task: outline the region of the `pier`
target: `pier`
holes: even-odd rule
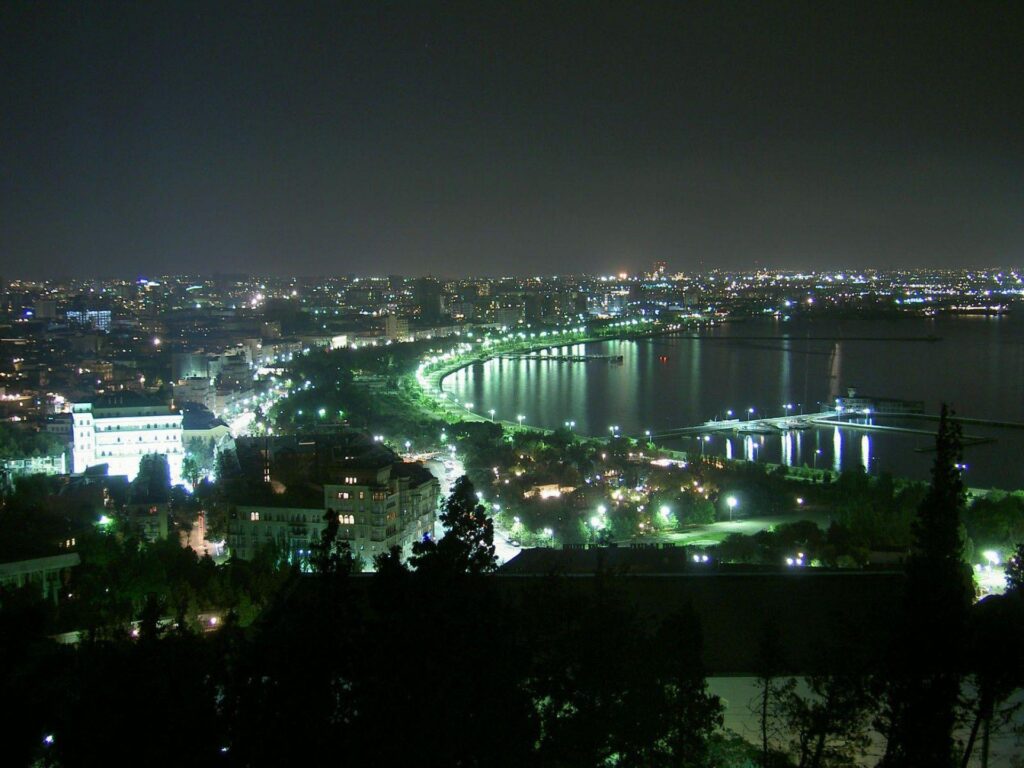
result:
[[[501,355],[501,359],[514,360],[534,360],[568,362],[582,362],[603,361],[615,363],[622,363],[624,359],[622,355],[578,354],[552,354],[525,353],[521,354]]]
[[[786,431],[811,428],[820,422],[826,422],[838,416],[838,411],[826,411],[817,413],[745,420],[733,419],[709,421],[699,425],[668,430],[652,433],[652,439],[667,439],[718,432],[732,432],[738,434],[772,434]]]
[[[934,437],[936,431],[906,427],[891,426],[841,419],[840,411],[826,411],[812,414],[746,420],[734,419],[709,421],[699,425],[668,430],[652,433],[651,440],[662,440],[727,432],[741,435],[748,434],[775,434],[788,431],[830,426],[864,431],[893,433]],[[964,447],[996,442],[996,438],[976,435],[962,435],[961,440]],[[992,424],[986,420],[960,419],[966,423]],[[1002,422],[1000,426],[1019,427],[1024,425]],[[918,452],[934,450],[930,448],[921,448]]]

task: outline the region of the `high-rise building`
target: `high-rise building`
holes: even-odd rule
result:
[[[110,327],[112,314],[110,310],[67,310],[66,317],[68,321],[92,327],[99,330],[109,331]]]
[[[409,322],[407,318],[391,313],[385,318],[385,332],[388,339],[396,341],[407,341],[410,337]]]
[[[93,402],[74,403],[72,407],[73,471],[80,473],[93,466],[108,465],[107,475],[126,475],[131,481],[138,473],[140,461],[143,455],[158,454],[166,456],[170,469],[172,485],[180,483],[183,454],[182,429],[182,414],[171,411],[166,403],[133,393],[126,392],[100,398]]]
[[[413,291],[415,303],[418,309],[421,320],[427,323],[436,323],[440,321],[442,312],[442,286],[435,278],[427,277],[415,280]]]

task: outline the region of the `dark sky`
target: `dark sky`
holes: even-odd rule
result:
[[[1021,3],[702,3],[472,3],[429,7],[421,3],[177,3],[15,2],[0,2],[0,272],[6,276],[121,275],[242,270],[283,274],[542,274],[643,268],[660,258],[679,268],[1020,265],[1024,239],[1024,16]]]

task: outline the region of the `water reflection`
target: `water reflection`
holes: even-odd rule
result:
[[[793,466],[794,461],[793,456],[793,436],[792,432],[785,432],[782,436],[782,456],[783,464],[787,466]]]
[[[648,341],[572,344],[540,359],[495,359],[454,374],[443,383],[453,402],[473,402],[477,412],[515,421],[516,413],[525,413],[530,424],[553,427],[575,419],[577,433],[606,436],[609,424],[620,425],[622,434],[641,438],[646,428],[655,432],[699,424],[710,418],[748,418],[747,407],[756,408],[753,419],[781,415],[784,403],[809,412],[852,385],[870,395],[924,400],[927,411],[936,412],[939,401],[954,401],[963,415],[1024,423],[1024,399],[1019,397],[1019,383],[1024,372],[1024,324],[1011,319],[995,323],[966,320],[900,320],[897,328],[890,322],[843,322],[840,326],[756,323],[721,326],[702,339],[665,337]],[[703,447],[706,454],[822,469],[864,466],[874,475],[886,472],[928,480],[934,440],[926,434],[871,433],[828,425],[761,440],[757,435],[715,433]],[[988,429],[978,424],[970,430],[995,440],[968,447],[973,482],[981,486],[1024,487],[1024,464],[1018,460],[1024,445],[1024,430]],[[559,361],[558,354],[623,354],[623,364]],[[921,334],[941,338],[941,343],[879,342],[868,338],[913,337]],[[700,444],[690,437],[667,443],[667,447],[700,453]],[[933,429],[935,423],[918,420],[901,424],[922,431]],[[960,371],[972,368],[991,374],[980,378],[961,376]],[[901,426],[887,417],[880,422],[886,426]],[[852,336],[839,345],[832,338]]]

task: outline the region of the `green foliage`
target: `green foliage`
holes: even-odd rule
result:
[[[1007,561],[1005,571],[1007,586],[1007,591],[1013,594],[1024,596],[1024,542],[1018,544],[1013,554]]]
[[[965,511],[963,517],[966,532],[977,548],[982,549],[1012,550],[1017,544],[1024,541],[1024,500],[1015,495],[993,492],[981,498],[975,499]]]
[[[23,428],[9,422],[0,422],[0,459],[19,459],[43,456],[53,456],[62,453],[66,447],[64,441],[58,436],[44,431],[40,431],[30,428]]]

